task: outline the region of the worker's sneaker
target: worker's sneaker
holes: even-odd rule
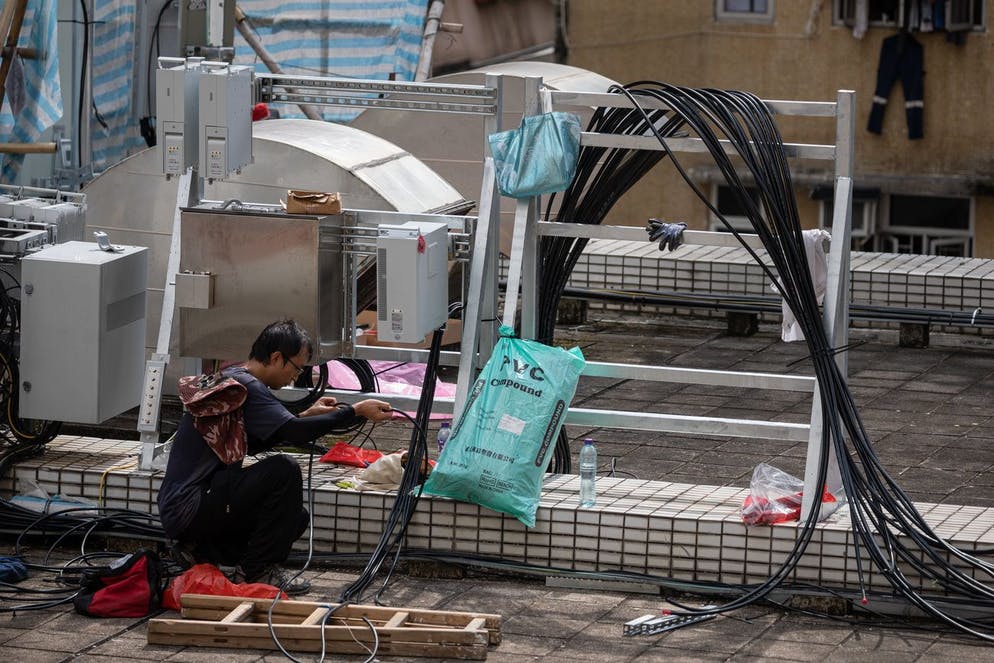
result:
[[[195,552],[195,546],[191,543],[173,540],[169,544],[169,557],[185,571],[200,562]]]
[[[307,593],[311,586],[310,581],[300,575],[295,577],[293,573],[277,565],[271,565],[255,576],[247,579],[248,582],[268,584],[277,587],[290,596],[298,595]]]

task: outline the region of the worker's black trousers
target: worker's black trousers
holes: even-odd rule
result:
[[[240,566],[249,581],[260,574],[267,566],[285,562],[293,544],[308,527],[308,513],[303,507],[301,470],[295,460],[278,453],[247,467],[233,467],[218,471],[212,478],[210,486],[202,496],[200,508],[183,538],[197,542],[196,556],[219,564]]]

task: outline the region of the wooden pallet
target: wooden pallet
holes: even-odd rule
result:
[[[501,615],[365,605],[346,605],[336,609],[337,604],[283,600],[276,603],[272,613],[273,631],[287,651],[318,652],[322,650],[322,622],[330,610],[324,630],[325,652],[345,654],[368,654],[374,647],[373,632],[363,618],[372,623],[376,633],[378,655],[386,655],[485,660],[488,647],[501,642]],[[148,644],[184,645],[274,650],[278,648],[271,635],[267,615],[273,600],[187,594],[181,597],[182,619],[153,619],[148,623]]]

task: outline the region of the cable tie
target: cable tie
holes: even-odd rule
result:
[[[856,341],[836,348],[827,348],[819,350],[813,353],[810,353],[786,364],[789,367],[806,360],[816,357],[831,357],[867,343],[869,341],[865,340]]]

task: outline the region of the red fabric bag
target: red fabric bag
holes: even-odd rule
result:
[[[123,556],[106,567],[96,567],[82,571],[81,588],[73,600],[74,608],[80,614],[99,617],[144,617],[159,607],[161,596],[161,563],[155,551],[143,549],[135,553]]]
[[[183,594],[197,594],[251,598],[260,598],[273,599],[278,593],[282,599],[287,596],[274,586],[262,583],[250,583],[236,584],[227,579],[217,567],[210,564],[198,564],[171,580],[162,597],[162,607],[179,612],[181,608],[180,599]]]

